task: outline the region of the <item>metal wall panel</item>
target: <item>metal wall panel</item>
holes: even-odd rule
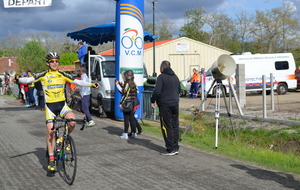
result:
[[[160,63],[164,60],[168,60],[171,62],[171,66],[175,72],[178,76],[180,80],[186,79],[188,77],[192,74],[192,68],[199,68],[197,69],[205,68],[207,71],[211,66],[218,58],[221,54],[230,54],[230,52],[225,50],[220,49],[185,37],[181,37],[179,38],[161,45],[155,47],[155,61],[156,59],[155,68],[155,72],[160,75],[160,69],[159,71]],[[153,71],[153,55],[152,48],[144,50],[144,61],[149,75],[152,75]]]

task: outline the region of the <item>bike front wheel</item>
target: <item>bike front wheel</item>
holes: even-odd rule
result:
[[[73,139],[69,134],[68,136],[64,138],[63,146],[64,144],[63,151],[63,171],[64,175],[63,178],[67,184],[72,185],[75,179],[77,166],[77,158],[75,144]]]

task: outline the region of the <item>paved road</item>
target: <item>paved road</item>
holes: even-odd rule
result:
[[[96,126],[80,132],[79,126],[72,134],[76,142],[78,154],[78,173],[72,189],[105,189],[109,190],[147,189],[160,190],[179,189],[198,190],[202,189],[209,190],[220,190],[229,189],[233,190],[262,189],[300,189],[300,180],[288,174],[272,171],[229,159],[209,153],[196,150],[182,145],[178,156],[170,157],[161,156],[159,153],[164,150],[162,138],[157,138],[145,135],[141,135],[139,139],[122,140],[118,137],[122,132],[122,123],[113,122],[95,117]],[[70,189],[58,174],[53,177],[46,177],[45,140],[44,113],[30,108],[24,108],[12,98],[0,97],[0,171],[1,175],[0,182],[0,189]],[[77,113],[78,118],[83,116]]]

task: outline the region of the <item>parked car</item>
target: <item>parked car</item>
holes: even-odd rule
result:
[[[144,90],[146,90],[153,91],[155,87],[157,77],[148,77],[148,78],[144,83]],[[182,83],[180,83],[181,89],[180,97],[181,96],[186,96],[187,94],[187,90],[184,84]]]
[[[191,83],[189,82],[191,79],[191,77],[188,78],[184,80],[179,81],[181,82],[181,86],[182,84],[185,88],[185,92],[181,94],[185,94],[183,95],[185,96],[189,93],[191,85]]]

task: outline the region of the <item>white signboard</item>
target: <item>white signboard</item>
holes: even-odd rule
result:
[[[32,7],[42,7],[51,6],[52,4],[52,0],[3,0],[4,2],[4,8],[15,8]]]
[[[189,43],[187,42],[180,42],[176,43],[176,51],[179,52],[185,52],[189,50]]]

